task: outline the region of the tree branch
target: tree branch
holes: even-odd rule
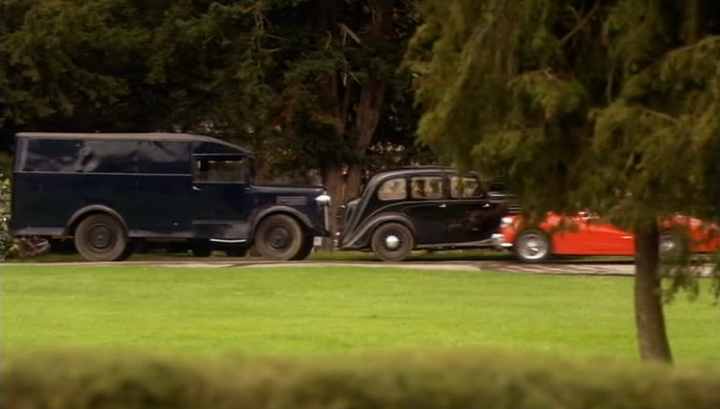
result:
[[[596,1],[593,7],[587,14],[578,24],[578,25],[560,40],[560,45],[561,47],[565,46],[567,42],[588,24],[590,20],[596,13],[600,7],[600,1]]]

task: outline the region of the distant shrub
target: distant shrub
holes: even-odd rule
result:
[[[430,409],[637,409],[720,409],[720,373],[715,369],[674,369],[667,367],[617,363],[609,364],[605,361],[578,363],[559,362],[547,357],[512,356],[488,353],[458,353],[449,355],[380,356],[327,361],[228,361],[200,364],[138,357],[110,358],[84,354],[52,354],[28,357],[5,362],[0,375],[0,407],[9,409],[18,408],[148,408],[357,409],[395,408]]]
[[[9,231],[10,209],[11,198],[10,195],[10,180],[8,175],[2,170],[0,170],[0,261],[4,260],[10,251],[13,245],[13,240]]]

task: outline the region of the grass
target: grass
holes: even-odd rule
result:
[[[231,353],[257,355],[304,355],[431,348],[486,347],[528,351],[543,351],[560,355],[637,357],[631,299],[632,279],[615,277],[570,277],[452,271],[420,271],[374,268],[224,268],[210,269],[127,266],[97,267],[19,266],[0,266],[2,345],[3,353],[15,354],[54,347],[85,347],[104,350],[139,350],[145,352],[210,356]],[[720,362],[717,340],[720,312],[705,291],[698,301],[689,304],[682,296],[667,308],[669,331],[678,362],[703,361]]]

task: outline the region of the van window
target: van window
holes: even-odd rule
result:
[[[138,163],[138,170],[140,173],[163,174],[183,174],[187,175],[191,173],[189,158],[190,158],[190,144],[184,142],[148,141],[140,141]]]
[[[203,159],[195,159],[194,174],[194,181],[202,183],[222,182],[243,183],[250,183],[251,175],[251,162],[246,159],[235,159],[231,160],[221,159]]]
[[[62,172],[85,173],[132,173],[137,172],[137,154],[138,141],[103,141],[81,140],[64,140],[33,140],[29,141],[27,153],[22,169],[26,171],[37,172]]]
[[[411,180],[411,185],[412,197],[415,199],[439,199],[443,198],[443,177],[413,177]]]
[[[382,201],[402,200],[406,199],[407,195],[406,180],[402,178],[398,178],[396,179],[392,179],[385,182],[383,184],[378,191],[378,199]]]
[[[483,193],[479,182],[476,178],[468,177],[463,177],[453,176],[451,179],[451,198],[479,198],[483,196]]]

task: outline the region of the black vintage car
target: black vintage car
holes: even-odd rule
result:
[[[72,238],[79,253],[88,260],[107,261],[123,259],[128,256],[135,240],[187,241],[196,256],[208,256],[214,246],[220,245],[240,255],[252,244],[262,256],[278,259],[303,259],[311,252],[314,236],[327,236],[329,198],[322,187],[254,186],[254,156],[250,151],[214,138],[183,134],[100,134],[20,133],[17,138],[13,177],[11,230],[15,236],[38,236],[53,239]]]
[[[339,239],[339,248],[347,250],[373,250],[382,260],[397,261],[405,259],[415,249],[457,249],[493,246],[492,238],[507,211],[506,201],[504,195],[486,191],[477,176],[473,174],[459,175],[454,169],[438,167],[422,167],[388,171],[377,174],[368,182],[361,197],[346,204],[342,221],[342,232]]]

